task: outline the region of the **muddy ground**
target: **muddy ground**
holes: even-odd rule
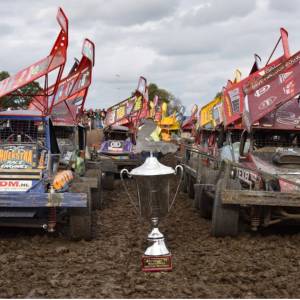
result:
[[[300,228],[290,230],[279,228],[257,233],[244,232],[237,238],[210,238],[210,221],[200,219],[191,202],[186,194],[181,193],[169,217],[162,223],[161,230],[166,236],[167,244],[173,255],[174,270],[169,273],[143,273],[140,269],[140,258],[147,245],[146,238],[149,228],[147,223],[141,224],[137,219],[133,209],[118,180],[115,191],[104,193],[105,201],[104,209],[94,213],[95,225],[95,237],[93,241],[70,242],[62,236],[49,236],[38,231],[0,229],[0,298],[17,298],[21,297],[34,298],[95,298],[226,298],[230,297],[265,298],[289,298],[300,297],[300,283],[299,279],[300,263]]]

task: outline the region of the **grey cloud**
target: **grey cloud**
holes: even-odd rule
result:
[[[68,61],[65,71],[65,75],[73,61],[73,57],[80,57],[82,39],[89,36],[96,44],[96,62],[92,84],[87,101],[87,107],[104,107],[109,106],[127,97],[136,86],[139,75],[144,75],[149,81],[169,90],[183,101],[188,110],[195,103],[203,105],[213,97],[233,74],[234,69],[239,67],[246,77],[253,62],[253,53],[259,53],[265,62],[279,36],[279,27],[286,27],[289,31],[290,42],[292,51],[300,49],[300,34],[296,20],[300,12],[300,8],[293,1],[261,0],[254,1],[222,0],[150,0],[116,0],[110,1],[88,0],[84,1],[74,0],[32,0],[26,1],[17,0],[15,1],[0,1],[0,12],[8,11],[2,16],[1,23],[8,24],[14,29],[7,34],[0,33],[1,44],[6,46],[0,48],[1,68],[14,73],[47,55],[51,48],[58,30],[55,18],[57,7],[62,6],[69,18],[70,26]],[[118,73],[122,77],[115,77]]]
[[[278,0],[271,0],[269,3],[270,8],[276,10],[283,12],[292,12],[300,9],[300,2],[297,0],[290,0],[286,1]]]
[[[14,28],[9,24],[2,22],[0,22],[0,26],[1,30],[0,36],[9,35],[14,31]]]
[[[182,22],[186,25],[205,25],[209,24],[214,23],[224,22],[236,17],[240,18],[245,16],[249,14],[254,11],[256,6],[256,2],[252,0],[242,0],[244,1],[236,0],[227,1],[221,0],[209,0],[205,1],[201,1],[199,6],[193,8],[185,14]]]
[[[73,15],[75,22],[86,23],[96,20],[101,23],[105,23],[114,26],[130,26],[138,24],[142,24],[147,22],[159,20],[173,13],[177,6],[178,2],[177,0],[163,0],[165,1],[157,0],[138,0],[140,1],[131,0],[123,1],[125,0],[95,1],[87,0],[89,1],[73,1],[71,6],[68,5],[68,1],[65,1],[65,5]]]

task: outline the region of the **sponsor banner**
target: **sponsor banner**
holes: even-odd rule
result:
[[[132,112],[134,108],[136,100],[136,96],[134,96],[130,98],[121,102],[121,103],[110,108],[107,112],[105,120],[105,125],[108,126],[113,124],[117,125],[116,123],[122,119],[123,119],[129,116]]]
[[[28,180],[0,180],[0,191],[3,192],[24,192],[31,188],[32,186],[32,181]]]
[[[285,58],[284,56],[280,57],[260,70],[249,77],[248,78],[244,84],[244,91],[247,95],[253,91],[258,89],[264,85],[271,79],[275,76],[282,72],[282,71],[290,65],[300,60],[300,53],[297,53],[288,60],[284,62]]]
[[[129,123],[128,122],[130,116],[134,121],[137,117],[141,118],[146,117],[148,112],[147,102],[143,100],[145,100],[146,99],[141,96],[134,96],[120,103],[120,104],[110,108],[107,112],[106,118],[105,121],[105,125],[108,126],[113,124],[117,125]]]
[[[264,117],[300,93],[300,66],[299,62],[300,58],[300,54],[290,58],[290,59],[278,66],[275,70],[281,70],[280,73],[271,71],[272,75],[273,73],[272,79],[263,85],[258,86],[257,89],[253,89],[245,98],[245,107],[243,116],[243,120],[248,130],[250,130],[250,126],[257,122]],[[282,68],[283,65],[286,68]],[[263,80],[259,81],[263,83]]]
[[[216,118],[215,110],[217,106],[221,104],[222,99],[218,97],[215,98],[215,99],[210,102],[206,105],[202,107],[199,114],[200,116],[200,126],[202,127],[206,127],[208,124],[214,127],[220,123],[218,121],[220,120],[219,116]]]
[[[244,81],[241,81],[235,84],[234,84],[230,87],[224,89],[224,107],[225,127],[241,118],[241,113],[243,109],[243,102],[244,98],[242,86],[243,86]]]
[[[35,146],[19,145],[1,145],[0,148],[0,168],[3,169],[25,169],[29,168],[36,167],[37,161],[37,157],[36,148]]]
[[[52,116],[55,120],[56,123],[60,123],[73,124],[77,117],[78,111],[83,109],[88,89],[91,83],[92,69],[94,61],[94,44],[90,41],[85,39],[82,52],[83,56],[76,69],[66,77],[60,81],[58,85],[53,85],[49,87],[46,93],[49,97],[38,96],[33,98],[29,106],[30,109],[37,109],[44,113],[50,111]],[[62,118],[66,119],[65,123]]]
[[[63,102],[53,107],[52,114],[51,113],[53,123],[56,125],[60,124],[69,125],[73,125],[76,123],[76,119],[78,108],[78,106],[70,103],[68,103],[68,106]]]
[[[272,129],[286,129],[295,130],[295,128],[299,128],[300,124],[300,113],[299,104],[297,100],[298,99],[291,99],[291,100],[287,102],[277,109],[276,112],[274,111],[268,114],[259,120],[260,127],[272,127]]]
[[[258,71],[253,73],[249,76],[238,82],[233,83],[229,81],[229,83],[223,90],[224,103],[223,107],[224,113],[224,124],[226,128],[230,124],[235,123],[235,125],[242,119],[242,115],[244,104],[246,100],[243,95],[248,92],[253,90],[253,87],[256,87],[255,91],[262,86],[265,81],[260,81],[261,78],[266,78],[273,70],[277,68],[279,64],[283,61],[284,57],[280,57],[277,59]],[[264,89],[257,92],[257,95],[260,96],[266,91]]]
[[[106,127],[113,124],[117,125],[126,124],[130,121],[134,123],[139,119],[144,118],[148,116],[148,107],[147,86],[147,82],[144,77],[140,77],[137,89],[134,95],[130,97],[107,109],[107,113],[106,118],[104,122]]]
[[[134,106],[134,112],[141,110],[142,106],[142,96],[138,97],[135,101]]]
[[[135,97],[134,97],[129,101],[127,102],[126,107],[126,115],[128,115],[132,112],[134,105],[135,101]]]
[[[62,80],[59,84],[54,100],[54,105],[56,105],[62,102],[63,101],[67,100],[76,94],[85,89],[88,88],[91,82],[91,71],[90,67],[87,67],[82,70],[80,70],[76,73]],[[50,104],[53,100],[53,96],[48,97]],[[50,95],[53,91],[53,87],[48,91]]]
[[[126,107],[127,106],[123,105],[119,107],[116,112],[117,120],[121,119],[122,118],[126,115]]]
[[[21,71],[14,75],[5,79],[0,82],[0,97],[1,97],[29,83],[46,74],[49,66],[52,59],[53,58],[49,56],[38,62]],[[59,61],[58,66],[62,63],[63,63],[63,61]]]
[[[9,77],[5,79],[0,82],[0,98],[24,86],[45,75],[57,68],[65,64],[66,60],[66,52],[68,44],[68,21],[66,17],[60,8],[57,15],[57,20],[60,26],[61,26],[61,30],[51,51],[50,55],[43,59],[20,71],[14,75]]]

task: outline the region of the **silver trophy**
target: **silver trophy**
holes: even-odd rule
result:
[[[148,235],[148,241],[152,244],[146,250],[142,258],[142,270],[147,272],[162,271],[168,271],[172,270],[172,256],[165,244],[164,236],[158,229],[159,220],[167,215],[173,205],[178,193],[183,174],[183,170],[182,166],[178,165],[173,169],[162,164],[151,154],[142,165],[134,169],[130,172],[126,169],[121,169],[120,176],[122,181],[130,199],[134,206],[139,216],[151,221],[152,230]],[[173,198],[170,202],[170,183],[171,175],[177,175],[179,168],[180,170],[180,180]],[[136,186],[136,190],[137,196],[135,200],[133,198],[130,194],[124,180],[125,173],[130,179],[131,177],[135,180]]]

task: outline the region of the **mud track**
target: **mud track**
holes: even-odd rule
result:
[[[166,236],[167,244],[173,255],[174,271],[169,273],[154,273],[148,274],[140,272],[140,258],[147,245],[146,236],[149,230],[148,224],[139,222],[119,182],[118,181],[115,191],[104,194],[106,200],[104,209],[95,213],[95,237],[93,241],[70,242],[60,235],[50,236],[38,231],[0,229],[0,298],[20,297],[35,298],[79,298],[125,298],[207,298],[248,297],[295,298],[300,296],[300,284],[299,280],[300,262],[300,225],[296,230],[274,229],[258,233],[243,233],[237,238],[210,238],[210,222],[199,218],[192,206],[191,201],[186,194],[181,194],[168,218],[161,225],[161,230]]]

